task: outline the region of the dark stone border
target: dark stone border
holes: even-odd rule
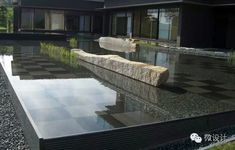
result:
[[[228,59],[230,54],[227,52],[214,51],[210,51],[206,49],[191,48],[177,47],[179,48],[175,47],[171,47],[155,46],[150,46],[140,45],[140,49],[141,48],[149,50],[164,52],[170,53],[172,52],[183,54],[199,56],[207,57],[218,58],[224,59]]]
[[[52,34],[34,33],[0,33],[0,40],[44,40],[42,41],[49,40],[56,40],[54,41],[60,40],[58,41],[62,40],[66,40],[66,38],[67,38],[65,34],[54,34],[50,33]]]

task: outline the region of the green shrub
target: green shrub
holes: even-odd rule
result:
[[[55,60],[71,66],[72,67],[78,67],[78,63],[77,58],[75,53],[73,53],[68,49],[64,47],[57,46],[49,43],[40,43],[41,49],[41,53],[44,55],[46,55]]]
[[[69,44],[71,48],[77,48],[78,46],[78,42],[76,38],[70,38],[69,40]]]

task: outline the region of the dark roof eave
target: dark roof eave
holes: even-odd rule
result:
[[[157,2],[151,3],[137,4],[129,5],[119,6],[109,7],[99,8],[97,9],[102,10],[115,9],[122,8],[137,7],[144,6],[156,5],[165,4],[175,4],[182,3],[182,0],[178,1],[180,0],[175,0],[177,1],[165,2]]]
[[[96,8],[94,9],[81,9],[67,8],[52,7],[35,6],[26,6],[18,5],[18,7],[25,8],[29,8],[44,9],[58,10],[71,11],[87,11],[92,12],[99,11],[101,10]]]
[[[235,3],[225,4],[217,4],[203,3],[190,1],[178,0],[174,0],[176,1],[164,2],[157,2],[151,3],[139,4],[127,5],[121,6],[107,7],[101,8],[97,8],[97,10],[107,10],[112,9],[127,8],[134,7],[149,6],[154,5],[169,4],[192,4],[199,5],[210,6],[214,7],[221,6],[234,6],[235,4]]]

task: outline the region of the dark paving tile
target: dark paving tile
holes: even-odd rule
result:
[[[210,80],[201,80],[199,81],[210,85],[218,85],[222,83],[216,81]]]
[[[207,90],[210,90],[212,92],[217,92],[226,91],[226,89],[215,86],[203,86],[200,88],[203,88]]]
[[[56,79],[57,77],[53,75],[31,75],[33,79]]]
[[[231,99],[231,97],[221,94],[212,92],[208,93],[201,94],[201,95],[207,98],[209,98],[213,100],[219,101],[222,100]]]
[[[189,85],[192,86],[208,86],[208,84],[203,82],[197,81],[187,81],[189,82],[184,82],[184,83]]]
[[[183,94],[187,92],[186,90],[180,87],[175,86],[173,85],[174,86],[167,84],[159,86],[160,89],[172,92],[178,94]]]
[[[214,85],[217,87],[222,88],[228,90],[235,91],[235,85],[231,84],[223,84],[219,85]]]
[[[221,94],[231,97],[233,97],[235,101],[235,91],[224,91],[222,92],[218,92]]]
[[[190,92],[200,94],[207,93],[211,91],[198,87],[185,87],[184,89]]]
[[[175,73],[175,75],[180,76],[187,77],[189,77],[192,76],[184,73]]]
[[[235,74],[235,71],[231,70],[227,70],[225,71],[224,72],[224,73],[233,74]]]
[[[185,82],[192,81],[192,80],[185,77],[174,77],[174,80],[177,82]]]
[[[176,82],[170,82],[166,83],[166,86],[171,86],[180,87],[184,88],[182,87],[190,87],[192,86],[183,82],[179,82],[175,81]]]

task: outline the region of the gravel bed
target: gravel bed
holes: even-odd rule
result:
[[[0,70],[0,150],[29,150],[29,147],[25,141],[25,136],[24,138],[23,131],[21,125],[18,120],[10,97],[6,87],[6,83],[5,83],[3,75],[2,70]]]

